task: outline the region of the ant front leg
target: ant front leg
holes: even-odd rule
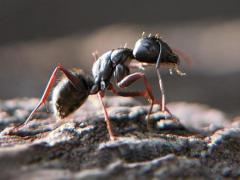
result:
[[[171,116],[173,117],[173,115],[170,111],[166,106],[165,92],[164,89],[161,77],[160,70],[157,68],[156,67],[157,73],[157,74],[159,82],[159,86],[161,93],[161,100],[160,104],[161,110],[162,112],[166,112]]]
[[[159,87],[161,92],[161,111],[163,111],[163,113],[166,109],[166,102],[165,93],[162,80],[159,68],[156,68],[157,72],[158,79],[159,83]]]
[[[150,117],[155,99],[152,92],[152,88],[146,77],[144,73],[138,72],[131,74],[122,79],[118,84],[119,87],[124,88],[129,86],[137,80],[142,78],[144,81],[145,89],[144,91],[136,92],[116,92],[115,90],[115,93],[121,96],[140,96],[147,97],[150,103],[150,107],[149,111],[147,115],[147,123],[149,130],[150,128],[149,119]]]
[[[170,112],[166,106],[166,101],[164,88],[161,76],[160,70],[160,66],[162,49],[162,45],[159,41],[159,51],[160,49],[159,53],[155,68],[156,68],[158,78],[160,91],[161,93],[161,110],[162,112],[166,112],[171,116],[173,117],[172,113]]]
[[[166,105],[165,100],[165,93],[162,80],[161,77],[160,71],[159,68],[160,68],[158,64],[155,68],[156,68],[157,72],[157,74],[159,82],[159,86],[162,98],[161,96],[161,102],[157,101],[154,101],[159,104],[160,104],[161,110],[162,111],[164,112],[165,111],[169,113],[169,115],[173,116],[172,115],[172,114],[166,106],[165,103]],[[133,62],[135,63],[132,63],[128,66],[132,68],[137,68],[141,70],[142,70],[146,69],[144,68],[151,65],[149,64],[144,64],[137,62]]]
[[[64,68],[59,64],[54,70],[45,89],[45,90],[38,104],[37,105],[26,120],[23,124],[27,124],[31,119],[32,117],[40,107],[44,104],[45,104],[50,92],[53,85],[55,81],[57,73],[59,70],[63,72],[68,79],[72,84],[73,86],[77,87],[78,85],[78,79],[70,72]],[[23,125],[21,124],[16,127]]]
[[[165,112],[165,103],[166,105],[165,98],[165,93],[162,80],[161,78],[160,69],[160,62],[162,50],[162,45],[159,41],[159,53],[158,58],[156,64],[156,69],[159,82],[159,86],[161,93],[162,97],[161,95],[161,111]]]

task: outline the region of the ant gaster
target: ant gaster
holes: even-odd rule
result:
[[[138,62],[145,63],[144,65],[152,64],[156,64],[159,81],[160,89],[162,93],[161,110],[165,112],[165,97],[160,75],[159,68],[161,63],[171,64],[176,70],[176,72],[181,72],[176,68],[179,63],[179,59],[177,55],[175,55],[167,44],[158,37],[151,36],[147,37],[143,37],[137,41],[133,50],[125,47],[111,50],[98,57],[94,53],[95,61],[92,68],[92,76],[85,74],[81,69],[74,69],[70,71],[59,65],[55,69],[52,74],[42,97],[40,101],[23,124],[25,124],[29,122],[36,111],[44,104],[45,104],[55,80],[58,71],[61,71],[65,75],[56,86],[53,91],[52,98],[53,109],[56,116],[63,118],[67,116],[83,104],[89,95],[97,94],[102,106],[107,127],[109,134],[111,140],[115,139],[107,110],[102,99],[104,96],[107,89],[120,96],[132,96],[130,97],[142,96],[148,99],[150,103],[150,108],[147,117],[148,121],[151,113],[153,105],[155,101],[152,91],[152,88],[144,73],[140,72],[136,72],[131,74],[129,68],[135,65],[130,64],[133,59],[136,59]],[[142,78],[145,86],[145,90],[133,92],[129,92],[119,91],[115,89],[114,84],[121,88],[124,88],[129,86],[136,81]]]

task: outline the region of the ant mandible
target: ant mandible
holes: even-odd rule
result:
[[[108,113],[102,99],[104,97],[106,90],[110,90],[115,94],[126,97],[131,96],[131,97],[142,96],[148,99],[150,103],[150,108],[147,117],[149,123],[149,117],[152,111],[153,104],[156,102],[152,92],[152,88],[145,75],[143,72],[137,72],[130,74],[129,68],[135,65],[131,65],[131,61],[135,59],[143,65],[156,64],[157,73],[159,80],[159,84],[162,95],[161,102],[161,111],[168,111],[165,106],[165,96],[159,69],[161,64],[166,64],[175,69],[178,74],[183,75],[178,69],[179,59],[178,57],[164,41],[157,36],[151,36],[143,37],[137,41],[133,50],[125,47],[111,50],[98,57],[94,53],[95,61],[92,67],[92,76],[86,74],[80,69],[74,69],[70,71],[59,65],[55,68],[52,74],[44,92],[38,104],[31,113],[24,123],[25,125],[30,121],[32,117],[41,106],[45,104],[56,78],[58,70],[60,71],[65,75],[58,83],[54,89],[52,95],[52,101],[54,114],[60,118],[64,118],[81,106],[85,101],[89,95],[97,94],[102,106],[107,127],[108,132],[111,140],[115,139],[109,117]],[[119,91],[114,88],[113,83],[115,83],[118,87],[123,88],[130,86],[133,83],[141,78],[143,79],[145,90],[133,92],[129,92]]]

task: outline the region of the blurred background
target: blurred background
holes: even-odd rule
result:
[[[127,42],[132,49],[136,41],[141,35],[143,31],[154,34],[159,33],[170,46],[179,49],[192,58],[192,66],[188,67],[183,59],[181,68],[188,76],[180,77],[176,75],[170,76],[167,70],[163,70],[163,76],[168,102],[175,101],[183,101],[204,103],[222,110],[232,116],[240,114],[240,12],[240,0],[221,1],[217,0],[205,1],[193,1],[189,0],[177,1],[172,0],[164,1],[145,1],[135,0],[107,1],[43,0],[39,1],[27,0],[0,0],[0,95],[0,99],[7,99],[17,97],[40,97],[55,66],[59,63],[63,64],[66,68],[79,67],[89,72],[94,61],[91,53],[97,50],[101,54],[110,49],[119,47]],[[156,75],[151,68],[146,72],[154,87],[154,92],[158,97],[157,80]],[[141,81],[137,86],[142,86]]]

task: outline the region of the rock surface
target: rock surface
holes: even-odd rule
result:
[[[119,138],[114,141],[109,141],[103,114],[96,97],[92,96],[84,105],[66,119],[58,121],[42,108],[32,121],[16,130],[12,130],[13,126],[24,121],[37,102],[37,99],[16,99],[0,102],[0,166],[1,170],[0,179],[115,179],[183,179],[187,178],[194,179],[240,178],[240,118],[236,118],[234,122],[229,120],[224,113],[201,104],[185,103],[181,102],[167,104],[170,111],[180,119],[178,120],[170,118],[165,119],[156,104],[150,119],[154,128],[151,131],[147,129],[145,117],[149,107],[143,105],[131,98],[110,97],[105,99],[113,126],[114,132]]]

